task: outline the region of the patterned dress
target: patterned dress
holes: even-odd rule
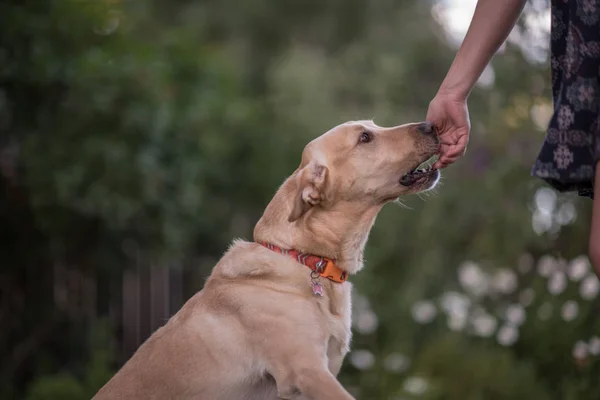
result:
[[[600,158],[600,0],[552,0],[551,5],[552,22],[551,27],[551,63],[554,110],[541,150],[531,172],[533,176],[543,179],[559,191],[577,191],[579,195],[593,198],[593,186],[596,164]]]

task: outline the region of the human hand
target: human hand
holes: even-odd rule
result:
[[[440,140],[440,155],[433,167],[437,169],[444,168],[453,163],[460,157],[465,154],[470,132],[470,123],[467,103],[465,98],[451,94],[439,92],[429,104],[426,120],[433,123]]]

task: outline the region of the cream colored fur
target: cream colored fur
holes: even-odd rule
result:
[[[236,240],[214,268],[203,289],[194,296],[161,328],[156,331],[93,399],[99,400],[144,399],[268,400],[283,399],[346,400],[354,399],[336,379],[349,348],[351,337],[351,283],[335,283],[323,278],[324,297],[314,296],[310,284],[310,270],[289,257],[278,254],[254,242]],[[402,195],[426,190],[437,184],[438,172],[409,187],[402,186],[398,179],[437,152],[437,139],[424,124],[409,124],[391,128],[382,128],[368,120],[339,125],[308,144],[304,150],[300,167],[282,184],[255,227],[254,240],[335,259],[337,265],[353,275],[363,267],[363,252],[371,227],[384,204]]]

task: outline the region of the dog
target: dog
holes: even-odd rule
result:
[[[364,248],[377,215],[384,205],[404,195],[429,190],[437,184],[441,173],[431,167],[417,168],[439,151],[439,141],[431,123],[423,122],[383,128],[370,121],[350,121],[337,126],[312,141],[304,148],[300,166],[279,188],[254,228],[254,242],[235,240],[214,268],[203,289],[192,297],[167,323],[153,334],[95,396],[96,400],[145,399],[265,400],[286,399],[350,400],[355,398],[336,380],[351,340],[351,285],[346,279],[362,269]]]

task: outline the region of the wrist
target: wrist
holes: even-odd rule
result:
[[[458,101],[466,102],[468,98],[471,91],[471,87],[467,85],[462,85],[458,83],[453,83],[443,82],[439,88],[436,97],[440,97],[449,98],[453,100]]]

